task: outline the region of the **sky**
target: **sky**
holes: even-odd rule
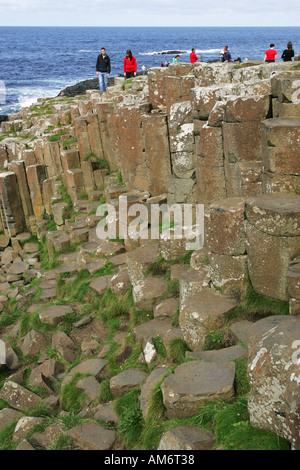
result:
[[[214,0],[210,1],[204,0],[72,0],[0,0],[0,26],[300,26],[300,0],[289,0],[288,5],[282,0],[268,0],[264,1],[252,0]]]

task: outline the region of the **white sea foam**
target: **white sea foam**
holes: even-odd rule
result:
[[[148,56],[155,55],[173,55],[175,51],[180,54],[189,54],[191,51],[191,49],[187,50],[179,50],[176,49],[172,50],[157,51],[147,52],[140,52],[139,55],[146,55],[144,56],[150,55]],[[201,54],[208,54],[219,53],[221,49],[222,48],[217,48],[219,49],[196,49],[195,52]]]

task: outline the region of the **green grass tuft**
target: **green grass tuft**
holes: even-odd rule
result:
[[[118,433],[123,441],[127,449],[133,450],[138,446],[143,428],[143,416],[141,411],[139,402],[138,397],[140,393],[140,389],[136,389],[117,399],[115,403],[115,411],[119,418],[119,422],[117,427]]]

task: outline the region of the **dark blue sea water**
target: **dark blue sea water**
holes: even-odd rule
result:
[[[176,50],[181,51],[181,61],[189,61],[190,48],[195,47],[198,57],[202,55],[204,61],[218,59],[219,51],[227,44],[234,60],[240,54],[242,61],[246,58],[262,60],[270,42],[274,42],[280,57],[288,41],[292,41],[296,53],[300,52],[300,27],[173,27],[34,27],[0,27],[0,81],[5,83],[6,103],[2,104],[1,96],[3,92],[0,82],[0,115],[18,111],[21,107],[30,105],[39,97],[56,96],[60,90],[79,81],[95,77],[95,63],[101,47],[105,46],[112,63],[112,76],[122,74],[122,65],[126,50],[130,48],[137,60],[139,71],[144,64],[147,68],[160,65],[162,61],[171,60],[174,55],[162,53],[167,51]]]

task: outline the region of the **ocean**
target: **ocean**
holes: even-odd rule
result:
[[[112,77],[123,73],[123,61],[127,49],[131,49],[137,61],[139,72],[143,65],[147,68],[160,66],[162,61],[172,60],[175,51],[180,51],[181,62],[188,62],[191,48],[195,47],[198,58],[202,57],[203,61],[217,60],[224,45],[228,45],[234,61],[239,54],[242,60],[247,59],[263,60],[265,51],[273,41],[280,57],[288,41],[292,41],[296,53],[300,53],[300,27],[159,27],[0,27],[0,114],[7,114],[17,112],[23,107],[33,104],[37,98],[55,96],[64,88],[77,82],[95,77],[95,65],[101,47],[105,47],[112,63]]]

